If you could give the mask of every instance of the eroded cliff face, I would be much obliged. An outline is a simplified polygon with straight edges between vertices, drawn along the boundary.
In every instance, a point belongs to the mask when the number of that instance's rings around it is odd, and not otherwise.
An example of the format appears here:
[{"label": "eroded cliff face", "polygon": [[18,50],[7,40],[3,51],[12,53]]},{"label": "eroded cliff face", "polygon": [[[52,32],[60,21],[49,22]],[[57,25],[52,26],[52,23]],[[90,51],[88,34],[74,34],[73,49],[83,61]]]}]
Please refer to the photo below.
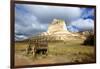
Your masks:
[{"label": "eroded cliff face", "polygon": [[54,19],[52,22],[52,24],[51,22],[48,28],[48,31],[47,32],[51,34],[58,32],[60,32],[67,31],[65,32],[69,33],[66,27],[65,22],[65,21],[58,19]]},{"label": "eroded cliff face", "polygon": [[64,20],[58,19],[54,19],[50,24],[48,28],[47,32],[45,32],[41,33],[41,36],[46,36],[48,40],[72,40],[76,38],[77,36],[79,39],[79,35],[78,34],[74,34],[68,31]]}]

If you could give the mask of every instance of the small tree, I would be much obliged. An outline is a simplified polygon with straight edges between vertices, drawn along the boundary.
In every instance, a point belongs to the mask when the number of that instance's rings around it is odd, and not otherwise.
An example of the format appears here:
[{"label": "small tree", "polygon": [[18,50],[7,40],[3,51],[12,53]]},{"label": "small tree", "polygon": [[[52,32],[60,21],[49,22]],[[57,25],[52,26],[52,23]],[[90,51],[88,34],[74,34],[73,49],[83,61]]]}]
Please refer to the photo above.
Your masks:
[{"label": "small tree", "polygon": [[87,36],[83,43],[83,45],[94,45],[95,43],[95,38],[94,34],[91,34]]}]

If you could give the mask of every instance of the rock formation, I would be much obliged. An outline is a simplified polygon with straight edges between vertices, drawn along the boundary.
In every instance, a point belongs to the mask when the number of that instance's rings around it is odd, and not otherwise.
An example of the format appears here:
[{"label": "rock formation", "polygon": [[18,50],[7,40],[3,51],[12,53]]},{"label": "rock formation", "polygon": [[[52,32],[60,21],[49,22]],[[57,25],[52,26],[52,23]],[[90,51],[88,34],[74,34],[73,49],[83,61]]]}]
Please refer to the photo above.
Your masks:
[{"label": "rock formation", "polygon": [[43,36],[47,37],[48,40],[71,40],[76,38],[77,36],[79,39],[79,35],[78,34],[74,34],[68,31],[64,20],[58,19],[54,19],[52,22],[52,24],[51,22],[48,28],[47,32],[45,32],[41,33],[41,36]]}]

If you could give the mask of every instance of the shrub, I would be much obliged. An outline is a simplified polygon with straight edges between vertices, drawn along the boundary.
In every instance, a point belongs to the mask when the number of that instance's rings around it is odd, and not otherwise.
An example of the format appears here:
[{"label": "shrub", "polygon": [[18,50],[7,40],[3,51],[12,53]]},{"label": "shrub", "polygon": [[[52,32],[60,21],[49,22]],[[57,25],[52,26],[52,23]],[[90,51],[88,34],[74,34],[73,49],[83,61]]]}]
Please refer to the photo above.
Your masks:
[{"label": "shrub", "polygon": [[83,43],[83,45],[94,45],[95,43],[95,38],[93,34],[89,34],[91,35],[87,36]]}]

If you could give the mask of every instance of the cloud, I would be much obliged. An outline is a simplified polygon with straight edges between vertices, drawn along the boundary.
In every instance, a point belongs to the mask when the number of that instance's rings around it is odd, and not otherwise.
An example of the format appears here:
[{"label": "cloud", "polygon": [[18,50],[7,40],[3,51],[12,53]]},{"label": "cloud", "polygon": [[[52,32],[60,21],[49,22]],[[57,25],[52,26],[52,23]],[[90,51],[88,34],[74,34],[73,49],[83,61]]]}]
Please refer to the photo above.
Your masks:
[{"label": "cloud", "polygon": [[20,35],[18,36],[19,35],[15,36],[15,40],[17,41],[21,41],[27,39],[28,37],[24,35]]},{"label": "cloud", "polygon": [[94,9],[92,8],[82,8],[81,11],[82,9],[82,13],[81,17],[85,19],[89,19],[87,18],[91,19],[94,19]]},{"label": "cloud", "polygon": [[[15,7],[15,40],[19,40],[17,39],[21,40],[23,38],[23,39],[38,33],[38,32],[42,32],[47,30],[47,24],[40,23],[37,18],[37,17],[33,15],[35,14],[31,14],[28,9],[24,8],[26,7],[20,6],[19,5]],[[20,35],[19,36],[19,34],[20,34]],[[22,37],[22,36],[23,36],[24,37]]]},{"label": "cloud", "polygon": [[81,8],[81,16],[78,20],[72,21],[68,27],[67,27],[69,31],[74,32],[87,31],[94,31],[94,17],[95,17],[94,13],[94,9],[92,8]]},{"label": "cloud", "polygon": [[64,7],[52,6],[38,5],[29,5],[25,4],[21,5],[22,4],[16,4],[17,7],[17,5],[23,7],[25,8],[23,9],[27,9],[28,12],[37,17],[40,22],[45,23],[51,22],[54,18],[64,19],[65,20],[67,24],[71,21],[79,18],[81,14],[80,10],[81,12],[80,8],[76,7]]},{"label": "cloud", "polygon": [[79,19],[75,21],[74,21],[69,25],[71,26],[68,26],[69,31],[74,32],[87,31],[93,31],[94,29],[94,21],[91,19]]}]

